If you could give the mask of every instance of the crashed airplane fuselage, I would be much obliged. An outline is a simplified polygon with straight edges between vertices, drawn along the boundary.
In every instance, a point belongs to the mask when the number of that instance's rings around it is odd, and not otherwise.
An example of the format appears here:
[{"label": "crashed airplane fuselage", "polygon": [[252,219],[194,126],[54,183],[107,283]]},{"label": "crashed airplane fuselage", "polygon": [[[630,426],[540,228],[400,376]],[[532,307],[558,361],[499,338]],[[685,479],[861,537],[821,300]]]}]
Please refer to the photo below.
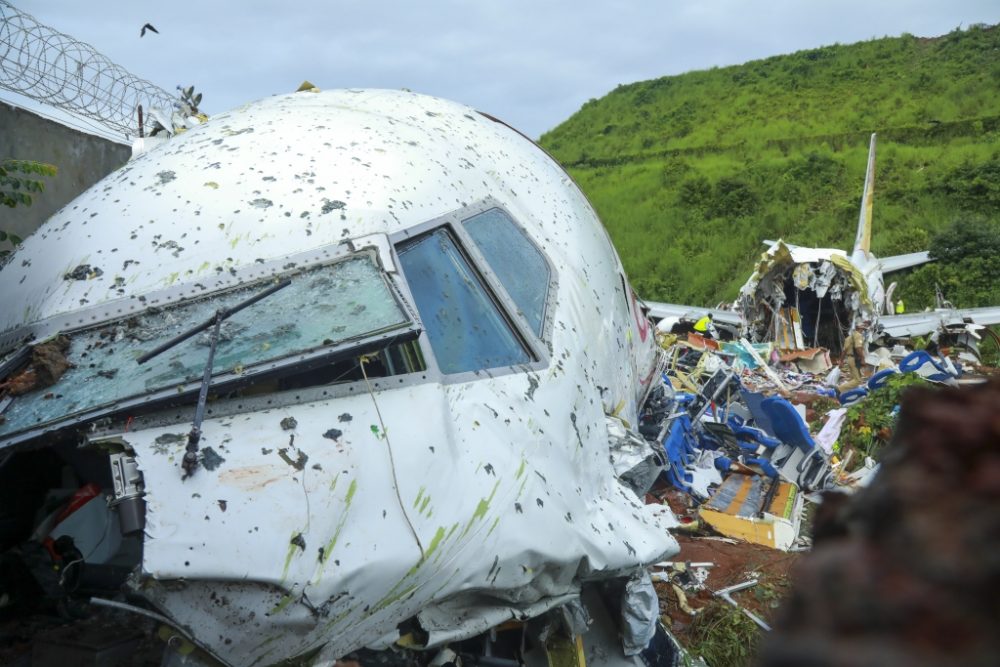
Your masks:
[{"label": "crashed airplane fuselage", "polygon": [[[1,272],[0,351],[4,358],[0,434],[7,470],[58,469],[43,492],[91,483],[112,491],[110,519],[119,528],[104,561],[128,567],[127,586],[216,659],[232,665],[261,665],[308,654],[329,661],[361,647],[387,647],[399,638],[401,623],[416,624],[422,647],[470,637],[513,617],[529,618],[573,599],[585,582],[627,576],[676,549],[663,524],[617,477],[609,452],[608,415],[633,429],[658,365],[657,349],[601,222],[565,172],[535,145],[505,125],[463,106],[403,91],[333,91],[276,96],[226,113],[139,156],[76,199],[27,240]],[[46,383],[24,375],[44,367],[37,343],[52,338],[65,370]],[[188,435],[213,348],[207,406],[194,447]],[[194,466],[182,468],[186,452],[194,452]]]},{"label": "crashed airplane fuselage", "polygon": [[823,348],[840,357],[845,337],[857,323],[870,322],[872,337],[906,337],[944,333],[966,340],[970,349],[975,350],[976,331],[987,325],[1000,323],[1000,308],[957,309],[940,307],[930,313],[894,314],[894,283],[885,288],[884,274],[916,266],[932,260],[926,251],[879,258],[871,250],[876,144],[876,134],[871,134],[867,168],[853,250],[848,252],[840,249],[803,247],[781,241],[764,241],[768,246],[731,307],[715,309],[646,301],[650,316],[672,322],[679,319],[696,320],[711,312],[719,327],[735,336],[745,336],[754,342],[772,343],[779,349],[788,351]]}]

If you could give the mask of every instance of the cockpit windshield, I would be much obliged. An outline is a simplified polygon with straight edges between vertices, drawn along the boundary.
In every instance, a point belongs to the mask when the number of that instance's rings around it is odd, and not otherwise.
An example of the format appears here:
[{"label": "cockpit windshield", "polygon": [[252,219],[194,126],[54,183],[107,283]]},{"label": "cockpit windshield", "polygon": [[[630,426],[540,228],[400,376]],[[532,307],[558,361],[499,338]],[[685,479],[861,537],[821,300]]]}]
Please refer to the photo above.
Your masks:
[{"label": "cockpit windshield", "polygon": [[[188,392],[199,384],[208,355],[210,330],[197,334],[141,365],[135,359],[214,315],[215,311],[231,307],[263,289],[272,281],[264,280],[162,308],[152,307],[128,318],[73,332],[51,347],[48,354],[65,357],[54,361],[68,367],[55,384],[45,385],[29,378],[17,385],[17,374],[46,372],[38,360],[5,378],[9,402],[0,422],[0,437],[82,415],[94,417],[98,411],[117,411],[137,402]],[[379,265],[374,251],[362,251],[322,266],[308,268],[290,276],[292,282],[274,296],[242,310],[222,323],[214,365],[216,375],[233,379],[290,366],[305,359],[356,347],[391,332],[416,334],[415,325]]]}]

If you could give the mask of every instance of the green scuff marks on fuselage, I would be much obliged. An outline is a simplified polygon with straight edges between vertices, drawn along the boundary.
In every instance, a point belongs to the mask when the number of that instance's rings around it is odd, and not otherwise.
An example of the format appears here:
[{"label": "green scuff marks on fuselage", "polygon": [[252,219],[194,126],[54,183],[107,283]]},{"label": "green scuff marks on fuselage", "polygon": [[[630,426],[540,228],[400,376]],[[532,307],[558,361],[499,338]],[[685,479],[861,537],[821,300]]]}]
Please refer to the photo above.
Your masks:
[{"label": "green scuff marks on fuselage", "polygon": [[[301,551],[301,547],[293,541],[289,542],[288,551],[284,565],[281,580],[283,581],[287,578],[291,563],[296,551],[297,550]],[[301,531],[293,531],[290,540],[295,540],[296,536],[301,535]]]},{"label": "green scuff marks on fuselage", "polygon": [[[444,526],[438,527],[433,538],[424,552],[423,556],[386,594],[373,608],[373,613],[385,608],[394,602],[401,599],[416,589],[419,584],[415,583],[403,588],[405,583],[417,574],[423,564],[429,560],[433,554],[438,551],[442,544],[455,533],[459,525],[455,523],[446,532]],[[462,532],[460,538],[465,537],[475,522],[485,518],[502,480],[498,479],[487,497],[481,498],[476,508]],[[490,529],[490,533],[495,529],[500,517],[496,517]],[[423,488],[418,496],[418,499],[422,496]],[[443,551],[438,553],[439,558]]]},{"label": "green scuff marks on fuselage", "polygon": [[325,630],[328,631],[335,625],[339,623],[344,620],[347,616],[357,609],[359,605],[355,605],[350,607],[330,620],[325,626]]},{"label": "green scuff marks on fuselage", "polygon": [[416,509],[420,503],[423,497],[424,492],[426,487],[421,486],[419,490],[416,498],[413,503],[413,508]]},{"label": "green scuff marks on fuselage", "polygon": [[516,499],[520,499],[525,489],[528,478],[524,477],[521,481],[516,498]]},{"label": "green scuff marks on fuselage", "polygon": [[427,507],[431,499],[432,498],[429,495],[425,496],[419,510],[420,513],[423,514]]},{"label": "green scuff marks on fuselage", "polygon": [[484,518],[488,510],[498,488],[501,480],[498,479],[494,485],[489,496],[485,498],[481,498],[474,512],[465,527],[460,537],[464,537],[469,531],[476,520],[480,520]]},{"label": "green scuff marks on fuselage", "polygon": [[332,553],[337,543],[340,534],[345,524],[352,502],[352,500],[357,488],[357,480],[352,480],[348,488],[344,501],[345,505],[344,510],[341,516],[334,534],[324,550],[324,563],[329,560]]},{"label": "green scuff marks on fuselage", "polygon": [[420,560],[411,567],[400,581],[390,590],[389,595],[404,582],[408,578],[415,574],[426,561],[429,560],[433,553],[437,550],[439,546],[451,533],[446,534],[444,526],[439,526],[429,545],[425,550]]},{"label": "green scuff marks on fuselage", "polygon": [[273,635],[266,638],[252,648],[256,651],[261,649],[267,645],[279,639],[283,635]]},{"label": "green scuff marks on fuselage", "polygon": [[[423,565],[435,554],[443,543],[453,535],[458,526],[456,522],[447,533],[444,526],[439,526],[427,547],[424,551],[423,555],[407,572],[386,594],[380,602],[375,606],[376,610],[384,608],[387,600],[392,601],[397,600],[403,595],[417,588],[418,584],[414,584],[407,588],[404,592],[397,595],[397,591],[420,570]],[[439,560],[442,551],[435,560]]]},{"label": "green scuff marks on fuselage", "polygon": [[352,480],[348,488],[348,490],[345,496],[345,511],[350,508],[351,503],[354,495],[357,489],[357,480]]},{"label": "green scuff marks on fuselage", "polygon": [[278,613],[287,607],[294,599],[292,594],[288,593],[282,597],[280,601],[268,612],[270,616]]},{"label": "green scuff marks on fuselage", "polygon": [[[313,584],[317,583],[322,575],[327,563],[333,560],[332,555],[337,543],[342,530],[346,524],[353,498],[357,489],[357,479],[351,481],[344,498],[344,508],[333,535],[324,548],[323,553],[323,557],[312,580]],[[336,484],[339,473],[331,484],[331,490]]]},{"label": "green scuff marks on fuselage", "polygon": [[425,552],[424,560],[429,559],[440,544],[446,537],[445,528],[441,525],[437,530]]},{"label": "green scuff marks on fuselage", "polygon": [[385,598],[381,601],[372,609],[372,613],[375,613],[384,609],[390,605],[408,595],[417,589],[417,584],[413,584],[401,590],[393,596]]}]

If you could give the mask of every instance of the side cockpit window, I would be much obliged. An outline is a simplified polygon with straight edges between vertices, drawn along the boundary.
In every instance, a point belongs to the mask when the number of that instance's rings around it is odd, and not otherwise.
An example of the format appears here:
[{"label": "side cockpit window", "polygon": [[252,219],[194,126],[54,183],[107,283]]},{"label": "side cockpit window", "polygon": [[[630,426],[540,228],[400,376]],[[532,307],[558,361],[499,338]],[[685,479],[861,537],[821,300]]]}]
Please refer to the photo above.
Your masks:
[{"label": "side cockpit window", "polygon": [[444,226],[398,247],[398,256],[441,372],[450,374],[530,363],[533,359],[524,343],[520,340],[452,235]]},{"label": "side cockpit window", "polygon": [[471,237],[509,295],[537,335],[541,338],[543,333],[547,300],[551,274],[549,266],[541,252],[505,212],[496,207],[462,221],[464,228]]}]

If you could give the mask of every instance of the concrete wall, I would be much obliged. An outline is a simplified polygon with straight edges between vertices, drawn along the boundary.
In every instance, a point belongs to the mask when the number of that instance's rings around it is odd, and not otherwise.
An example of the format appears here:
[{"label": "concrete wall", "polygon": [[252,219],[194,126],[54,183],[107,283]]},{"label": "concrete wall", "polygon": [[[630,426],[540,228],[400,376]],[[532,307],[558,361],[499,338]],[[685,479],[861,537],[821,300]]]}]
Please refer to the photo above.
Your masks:
[{"label": "concrete wall", "polygon": [[0,207],[0,229],[25,237],[31,233],[53,214],[107,174],[123,165],[131,155],[130,146],[109,141],[65,126],[18,107],[0,101],[0,159],[9,158],[32,160],[53,164],[59,169],[55,177],[45,178],[45,191],[35,196],[32,206]]}]

